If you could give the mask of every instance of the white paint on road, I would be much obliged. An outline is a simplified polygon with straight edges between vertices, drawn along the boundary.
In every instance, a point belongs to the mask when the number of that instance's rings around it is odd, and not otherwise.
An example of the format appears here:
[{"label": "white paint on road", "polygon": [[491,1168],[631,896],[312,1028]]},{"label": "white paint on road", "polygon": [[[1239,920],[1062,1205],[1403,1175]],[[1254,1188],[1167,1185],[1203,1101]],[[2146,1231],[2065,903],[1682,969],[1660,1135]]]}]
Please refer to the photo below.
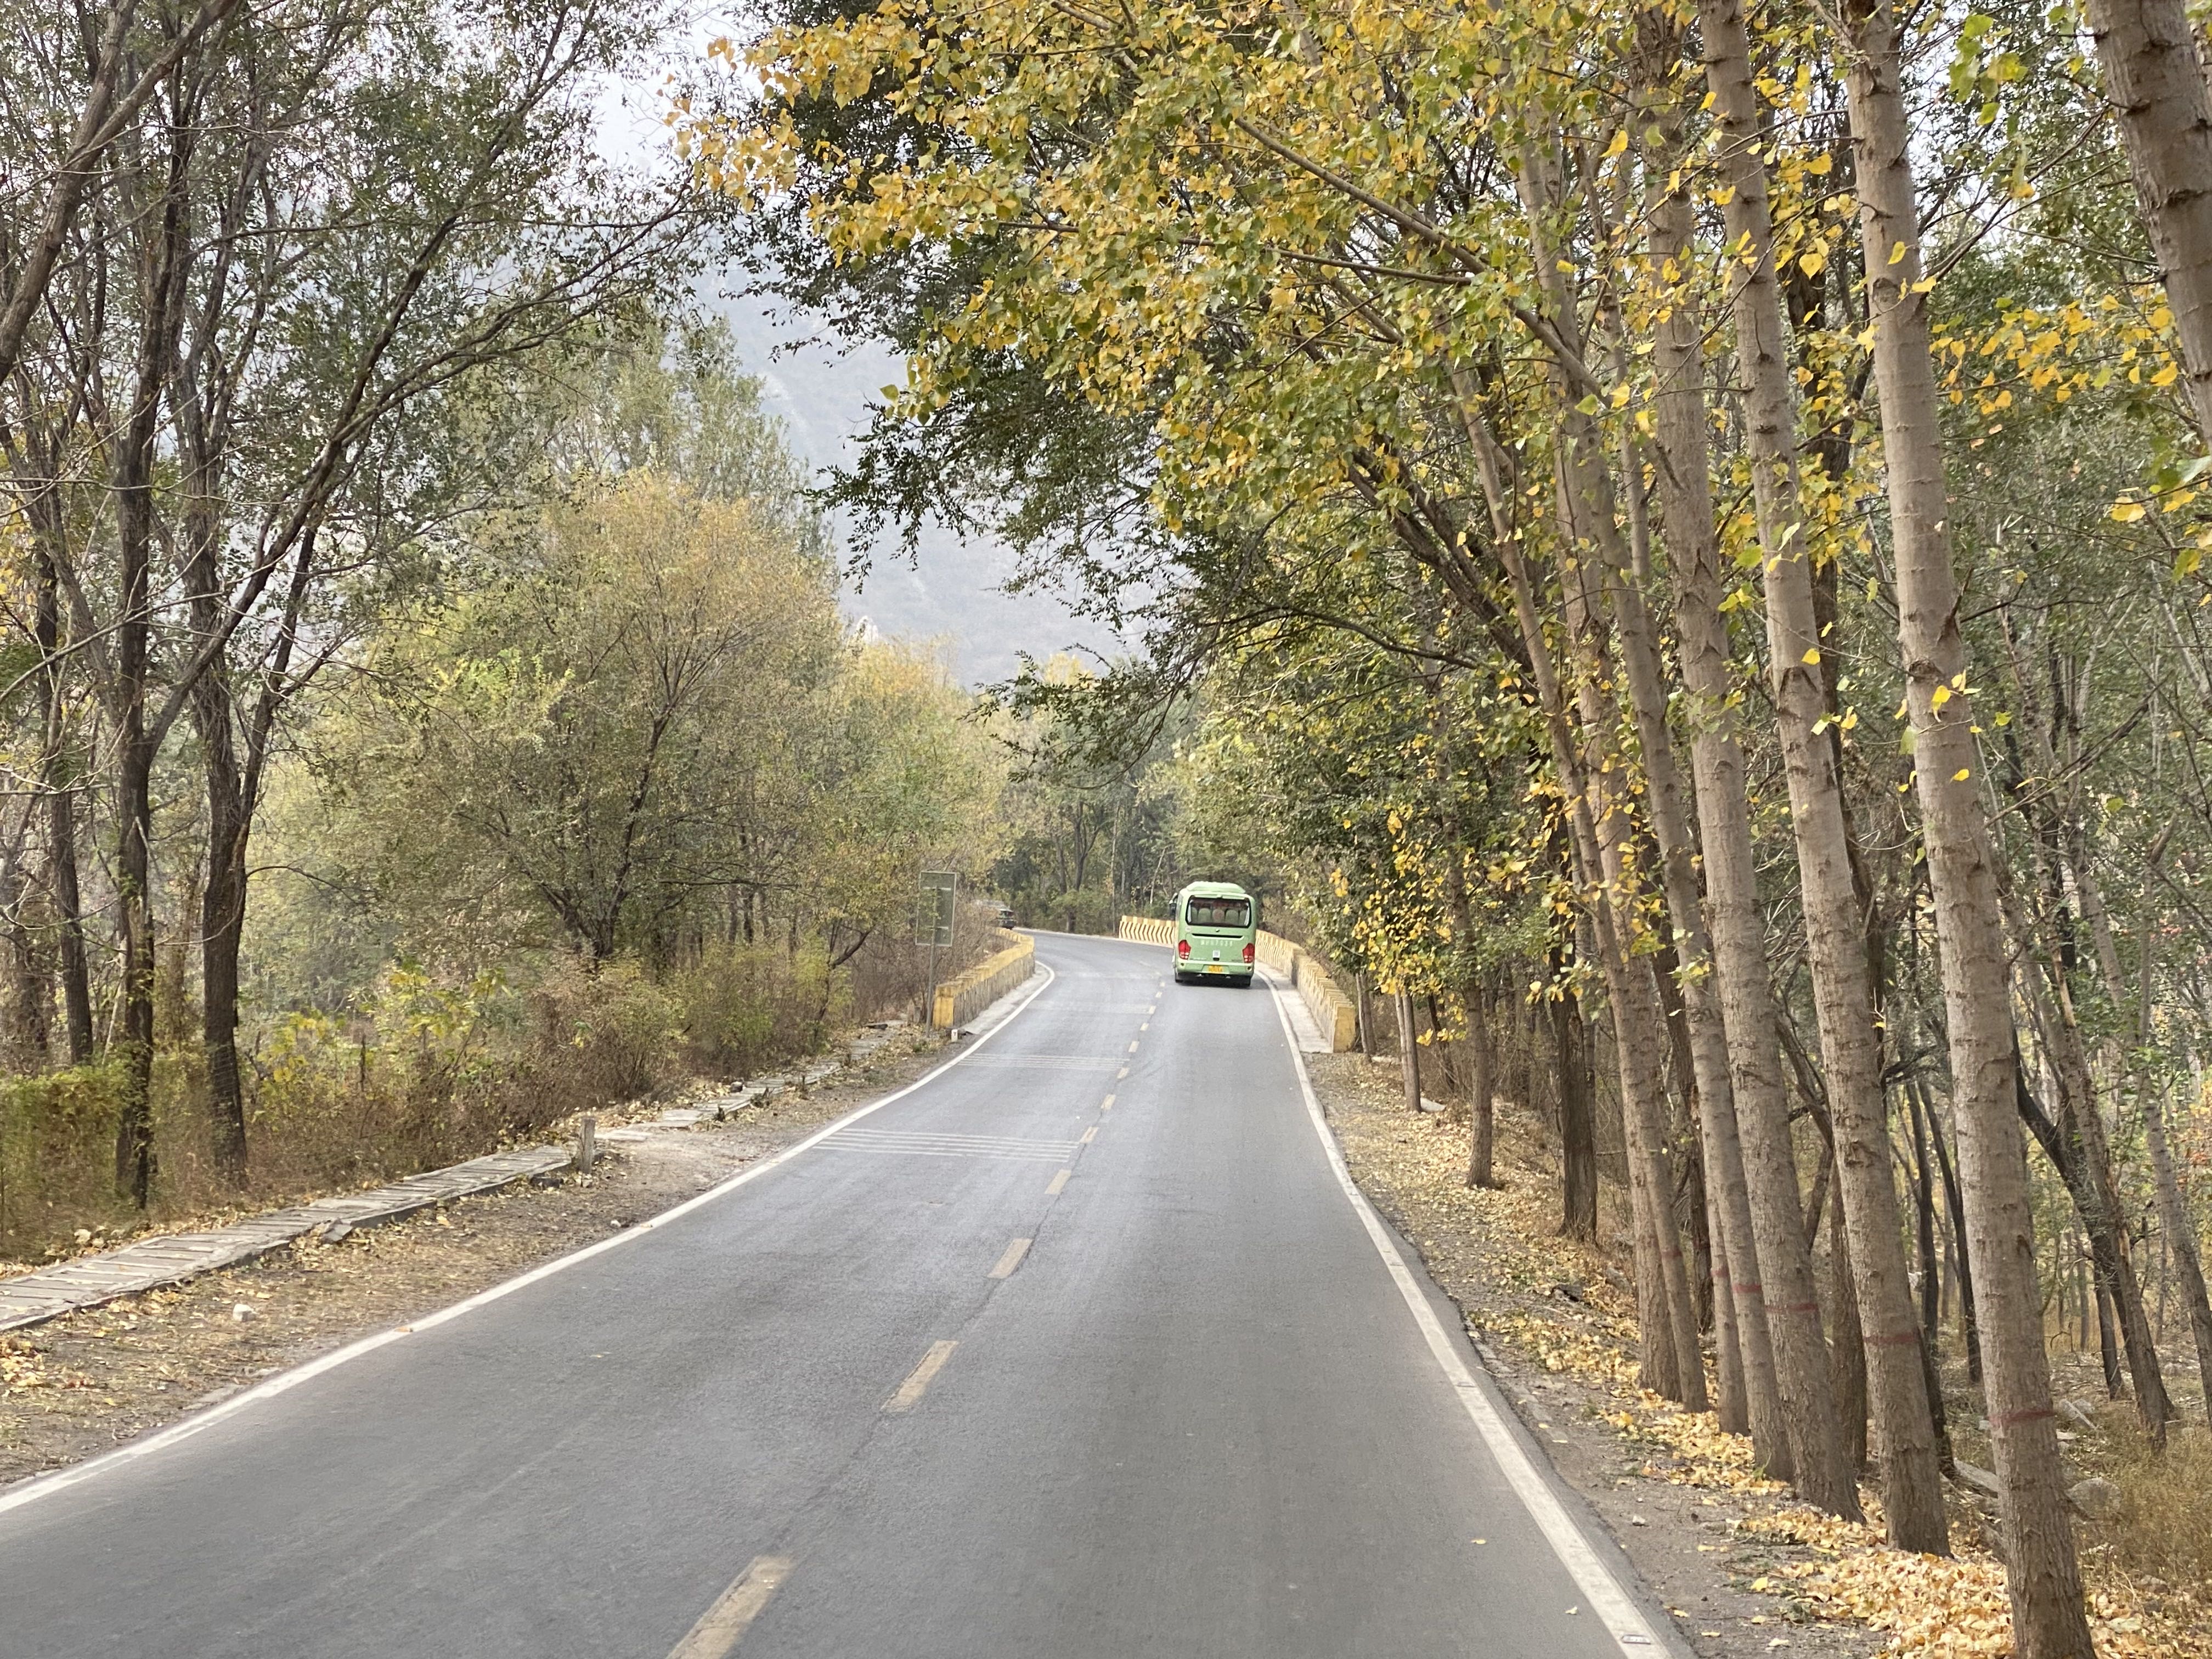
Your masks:
[{"label": "white paint on road", "polygon": [[1029,1238],[1016,1238],[1011,1242],[997,1263],[990,1272],[988,1278],[1001,1280],[1009,1278],[1017,1269],[1030,1247],[1032,1240]]},{"label": "white paint on road", "polygon": [[940,1157],[1013,1158],[1056,1161],[1065,1158],[1077,1143],[1007,1137],[894,1131],[854,1127],[831,1138],[824,1149]]},{"label": "white paint on road", "polygon": [[752,1164],[696,1196],[641,1224],[533,1268],[402,1328],[378,1332],[245,1390],[167,1428],[78,1465],[23,1480],[0,1493],[0,1514],[8,1512],[88,1480],[107,1469],[160,1452],[257,1404],[415,1333],[428,1330],[655,1231],[731,1193],[801,1155],[861,1120],[926,1086],[981,1049],[1057,980],[1054,969],[1041,968],[1042,980],[1034,975],[1014,1006],[956,1054],[909,1085],[859,1109],[757,1164]]},{"label": "white paint on road", "polygon": [[1674,1645],[1661,1639],[1637,1602],[1598,1553],[1472,1374],[1381,1219],[1353,1180],[1320,1107],[1279,987],[1271,993],[1296,1069],[1308,1115],[1342,1191],[1352,1206],[1426,1341],[1431,1352],[1497,1464],[1576,1585],[1604,1622],[1625,1656]]},{"label": "white paint on road", "polygon": [[670,1655],[668,1659],[726,1659],[783,1583],[793,1565],[787,1557],[758,1556],[706,1612]]},{"label": "white paint on road", "polygon": [[899,1413],[909,1411],[921,1399],[933,1380],[946,1363],[958,1345],[957,1340],[946,1340],[934,1343],[925,1356],[882,1408],[887,1413]]}]

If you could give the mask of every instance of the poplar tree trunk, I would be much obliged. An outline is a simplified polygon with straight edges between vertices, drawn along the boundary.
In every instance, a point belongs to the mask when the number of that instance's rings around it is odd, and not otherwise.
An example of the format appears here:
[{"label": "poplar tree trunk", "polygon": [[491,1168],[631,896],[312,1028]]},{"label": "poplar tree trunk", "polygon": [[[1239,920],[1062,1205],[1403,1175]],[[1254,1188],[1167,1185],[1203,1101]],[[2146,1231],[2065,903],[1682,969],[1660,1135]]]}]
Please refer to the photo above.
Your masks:
[{"label": "poplar tree trunk", "polygon": [[2207,1287],[2192,1221],[2181,1191],[2167,1139],[2162,1097],[2148,1091],[2143,1104],[2145,1137],[2153,1166],[2160,1214],[2172,1261],[2189,1312],[2194,1344],[2208,1410],[2212,1410],[2212,1300],[2208,1300]]},{"label": "poplar tree trunk", "polygon": [[[1581,728],[1591,757],[1580,775],[1585,804],[1576,818],[1586,867],[1602,890],[1592,912],[1607,981],[1621,1081],[1632,1206],[1642,1206],[1638,1231],[1656,1254],[1656,1285],[1643,1300],[1663,1305],[1677,1376],[1673,1394],[1692,1410],[1705,1410],[1708,1400],[1694,1307],[1672,1201],[1674,1186],[1666,1154],[1662,1057],[1666,1052],[1663,1011],[1648,957],[1634,953],[1640,862],[1634,855],[1626,756],[1600,759],[1615,719],[1605,689],[1613,684],[1605,619],[1628,564],[1614,517],[1615,503],[1601,432],[1582,410],[1562,356],[1550,365],[1559,421],[1553,453],[1561,533],[1559,556]],[[1568,353],[1581,349],[1580,320],[1548,244],[1545,219],[1558,195],[1553,168],[1542,157],[1525,152],[1518,183],[1553,327]],[[1672,783],[1675,830],[1686,842],[1670,742],[1663,730],[1663,693],[1658,742],[1648,747],[1644,771],[1650,796]],[[1515,592],[1526,641],[1534,611],[1524,566]],[[1623,658],[1635,659],[1631,678],[1650,666],[1648,628],[1639,647],[1624,642]],[[1646,1367],[1652,1367],[1661,1340],[1647,1317],[1644,1344]],[[1530,646],[1532,659],[1542,643],[1540,631]],[[1724,1062],[1717,1088],[1726,1089]]]},{"label": "poplar tree trunk", "polygon": [[59,971],[63,989],[68,1058],[71,1066],[84,1065],[93,1057],[94,1030],[88,965],[83,929],[76,837],[75,780],[67,761],[68,722],[64,678],[59,657],[62,638],[58,571],[47,536],[60,536],[59,507],[52,489],[57,462],[48,460],[46,479],[35,491],[30,515],[39,545],[35,639],[46,665],[46,729],[41,782],[46,794],[47,884],[58,921]]},{"label": "poplar tree trunk", "polygon": [[1410,992],[1401,988],[1395,995],[1405,1100],[1407,1110],[1417,1115],[1421,1109],[1422,1088],[1413,1003]]},{"label": "poplar tree trunk", "polygon": [[[1696,315],[1678,306],[1655,330],[1656,473],[1673,584],[1683,684],[1703,705],[1692,726],[1692,768],[1703,852],[1705,907],[1698,910],[1687,848],[1665,866],[1678,928],[1692,915],[1698,929],[1686,945],[1692,961],[1711,961],[1711,980],[1684,989],[1708,1005],[1705,1038],[1721,1048],[1713,1066],[1729,1079],[1730,1096],[1708,1128],[1707,1166],[1719,1200],[1754,1444],[1771,1474],[1796,1480],[1804,1497],[1835,1514],[1859,1515],[1856,1485],[1832,1437],[1826,1358],[1809,1260],[1797,1228],[1798,1194],[1783,1084],[1775,1052],[1742,755],[1731,704],[1728,649],[1710,483],[1701,330]],[[1655,191],[1648,210],[1651,252],[1662,270],[1689,259],[1694,226],[1686,196],[1674,189]],[[1658,161],[1663,166],[1677,147],[1670,141]]]},{"label": "poplar tree trunk", "polygon": [[1496,1188],[1498,1184],[1494,1173],[1494,1123],[1495,1060],[1489,1022],[1491,1014],[1489,988],[1478,978],[1469,988],[1467,1009],[1469,1048],[1471,1141],[1467,1183],[1470,1188]]},{"label": "poplar tree trunk", "polygon": [[[1566,798],[1570,835],[1565,857],[1575,871],[1577,887],[1587,892],[1593,884],[1594,844],[1565,697],[1535,605],[1533,585],[1518,547],[1500,459],[1467,374],[1455,366],[1452,374],[1456,411],[1470,441],[1492,534],[1494,553],[1507,574],[1516,618],[1537,690],[1555,771]],[[1588,1055],[1588,1029],[1577,997],[1561,994],[1553,1001],[1552,1021],[1559,1063],[1557,1080],[1562,1158],[1562,1234],[1589,1241],[1597,1236],[1597,1176],[1595,1151],[1595,1108]],[[1562,951],[1555,945],[1552,961],[1553,980],[1558,981],[1564,966]]]},{"label": "poplar tree trunk", "polygon": [[2117,115],[2136,193],[2175,322],[2184,379],[2200,435],[2212,442],[2212,95],[2184,0],[2090,0],[2086,11],[2110,99]]},{"label": "poplar tree trunk", "polygon": [[1961,1340],[1966,1355],[1969,1382],[1978,1386],[1983,1376],[1979,1335],[1975,1302],[1972,1259],[1968,1245],[1964,1202],[1955,1169],[1940,1125],[1934,1115],[1932,1102],[1928,1102],[1928,1117],[1938,1165],[1943,1182],[1953,1237],[1958,1250],[1958,1287],[1960,1297]]},{"label": "poplar tree trunk", "polygon": [[2093,1282],[2100,1366],[2108,1401],[2123,1401],[2128,1398],[2128,1389],[2116,1329],[2113,1295],[2102,1277],[2094,1277]]},{"label": "poplar tree trunk", "polygon": [[[1667,1199],[1672,1183],[1664,1178],[1659,1065],[1665,1048],[1657,995],[1644,958],[1630,961],[1614,927],[1614,906],[1629,906],[1622,847],[1628,831],[1625,816],[1585,774],[1536,605],[1533,581],[1515,537],[1495,447],[1463,375],[1455,373],[1455,404],[1471,441],[1493,531],[1493,552],[1506,570],[1516,614],[1543,710],[1556,773],[1566,798],[1573,850],[1611,1000],[1617,1060],[1622,1079],[1639,1307],[1645,1364],[1654,1386],[1698,1410],[1705,1408],[1704,1372],[1679,1240]],[[1564,549],[1571,616],[1587,671],[1595,617],[1580,589],[1577,550]],[[1589,727],[1595,681],[1581,696]],[[1559,481],[1563,502],[1574,496],[1563,472]],[[1578,1212],[1570,1192],[1569,1226],[1577,1225]],[[1595,1231],[1595,1191],[1589,1199],[1589,1224]],[[1601,814],[1607,833],[1601,838],[1596,822]],[[1563,1079],[1563,1119],[1569,1082]]]},{"label": "poplar tree trunk", "polygon": [[1916,1551],[1945,1551],[1947,1536],[1936,1442],[1891,1172],[1881,1042],[1834,753],[1820,729],[1828,709],[1812,568],[1800,528],[1796,422],[1771,246],[1775,233],[1756,146],[1759,117],[1741,13],[1735,0],[1703,0],[1708,75],[1735,195],[1724,209],[1729,237],[1748,255],[1731,259],[1736,330],[1765,594],[1778,732],[1787,777],[1816,1014],[1836,1146],[1836,1181],[1867,1353],[1867,1378],[1882,1444],[1882,1507],[1893,1544]]},{"label": "poplar tree trunk", "polygon": [[[2167,1137],[2163,1091],[2139,1069],[2137,1084],[2160,1217],[2170,1262],[2189,1314],[2205,1407],[2212,1414],[2212,1314],[2194,1224],[2179,1181]],[[2147,1050],[2151,1041],[2155,934],[2147,902],[2137,932],[2139,956],[2135,1015],[2136,1047]],[[2109,924],[2098,933],[2100,957],[2107,983],[2116,996],[2122,980],[2117,950]],[[2165,852],[2162,842],[2151,851],[2148,861],[2156,866]]]},{"label": "poplar tree trunk", "polygon": [[1558,1066],[1557,1082],[1562,1174],[1562,1235],[1588,1242],[1597,1237],[1597,1175],[1595,1145],[1595,1112],[1588,1054],[1588,1030],[1576,997],[1562,994],[1550,1002],[1550,1019]]},{"label": "poplar tree trunk", "polygon": [[[191,701],[206,790],[209,840],[200,915],[202,960],[202,1035],[208,1070],[213,1160],[219,1176],[234,1187],[244,1183],[247,1169],[246,1117],[236,1046],[241,939],[246,905],[246,855],[254,803],[246,795],[234,737],[231,684],[225,663],[213,662],[193,689]],[[185,515],[186,579],[193,629],[203,639],[214,637],[222,621],[216,543],[221,532],[206,420],[199,410],[191,408],[183,422],[191,492]]]},{"label": "poplar tree trunk", "polygon": [[1854,1470],[1865,1466],[1869,1458],[1869,1376],[1854,1273],[1842,1205],[1838,1202],[1829,1210],[1832,1321],[1836,1335],[1832,1363],[1832,1384],[1837,1406],[1844,1454]]},{"label": "poplar tree trunk", "polygon": [[2054,1036],[2044,1047],[2054,1061],[2049,1075],[2057,1101],[2055,1117],[2035,1098],[2015,1066],[2014,1094],[2021,1119],[2032,1128],[2069,1193],[2093,1265],[2100,1322],[2100,1346],[2111,1399],[2129,1397],[2121,1382],[2115,1330],[2124,1342],[2128,1371],[2136,1378],[2134,1396],[2147,1437],[2162,1446],[2172,1413],[2141,1290],[2129,1252],[2124,1212],[2112,1176],[2109,1154],[2084,1060],[2049,999],[2038,997],[2034,1003]]},{"label": "poplar tree trunk", "polygon": [[2021,1659],[2085,1659],[2093,1652],[2059,1457],[2035,1266],[2025,1146],[2014,1109],[2014,1054],[2006,950],[1988,833],[1978,797],[1956,583],[1945,538],[1946,501],[1937,389],[1930,354],[1908,120],[1900,90],[1896,23],[1889,0],[1850,0],[1847,85],[1878,392],[1916,783],[1940,946],[1955,1120],[1984,1349],[1985,1399],[1996,1470],[2005,1492],[2001,1518],[2015,1641]]},{"label": "poplar tree trunk", "polygon": [[1948,1474],[1955,1468],[1941,1380],[1940,1345],[1941,1271],[1936,1250],[1934,1193],[1924,1115],[1918,1095],[1908,1088],[1906,1097],[1914,1152],[1912,1178],[1917,1251],[1921,1277],[1919,1297],[1923,1372],[1937,1444],[1940,1467]]},{"label": "poplar tree trunk", "polygon": [[116,1140],[115,1181],[118,1191],[143,1210],[149,1203],[155,1168],[150,1091],[155,1035],[155,963],[151,902],[152,769],[158,744],[146,723],[150,647],[150,566],[154,545],[153,474],[161,397],[169,378],[177,335],[175,289],[184,254],[183,135],[174,137],[160,216],[152,225],[140,272],[144,315],[133,374],[132,402],[117,442],[114,466],[118,599],[114,629],[116,679],[112,692],[117,727],[116,884],[123,944],[121,1031],[124,1068]]},{"label": "poplar tree trunk", "polygon": [[[1699,1411],[1708,1405],[1692,1288],[1673,1207],[1674,1181],[1666,1152],[1662,1057],[1668,1050],[1663,1013],[1650,957],[1629,950],[1639,886],[1632,846],[1631,802],[1614,794],[1626,780],[1626,766],[1618,758],[1613,765],[1584,767],[1588,801],[1583,821],[1592,825],[1602,894],[1593,912],[1611,1007],[1623,1097],[1623,1117],[1632,1207],[1640,1206],[1639,1231],[1649,1241],[1656,1270],[1644,1315],[1645,1363],[1656,1389]],[[1571,429],[1562,439],[1567,458],[1559,471],[1563,521],[1576,526],[1575,545],[1563,552],[1570,636],[1577,645],[1577,695],[1583,732],[1594,737],[1607,729],[1610,712],[1601,688],[1612,678],[1589,559],[1594,550],[1579,531],[1590,523],[1594,434]],[[1656,1361],[1671,1344],[1673,1381]]]},{"label": "poplar tree trunk", "polygon": [[2042,1000],[2051,1028],[2046,1047],[2054,1060],[2061,1129],[2071,1144],[2073,1169],[2061,1170],[2088,1238],[2101,1294],[2115,1320],[2134,1386],[2134,1400],[2145,1434],[2155,1445],[2163,1446],[2172,1413],[2140,1281],[2131,1257],[2124,1206],[2113,1174],[2110,1148],[2087,1057],[2063,975],[2054,968],[2048,976],[2055,998]]},{"label": "poplar tree trunk", "polygon": [[[1838,1158],[1837,1182],[1870,1232],[1881,1231],[1886,1195],[1887,1251],[1870,1239],[1867,1253],[1894,1328],[1911,1321],[1881,1113],[1880,1048],[1848,851],[1839,781],[1820,728],[1826,696],[1816,669],[1819,633],[1812,578],[1800,531],[1796,414],[1765,176],[1757,149],[1760,117],[1740,0],[1700,0],[1707,82],[1722,131],[1718,151],[1732,193],[1723,211],[1731,246],[1732,305],[1776,678],[1777,720],[1790,796],[1816,1006],[1831,1096],[1849,1089],[1858,1106],[1839,1127],[1848,1152]],[[1715,737],[1699,746],[1715,805],[1705,817],[1706,872],[1717,944],[1736,971],[1724,979],[1744,1142],[1779,1383],[1790,1401],[1802,1492],[1838,1515],[1859,1514],[1854,1466],[1840,1433],[1828,1352],[1821,1336],[1812,1264],[1797,1208],[1797,1182],[1768,990],[1741,755],[1732,726],[1716,717]],[[1685,683],[1712,710],[1725,710],[1730,692],[1718,557],[1709,532],[1677,594]],[[1884,1489],[1892,1540],[1916,1549],[1944,1547],[1941,1498],[1931,1455],[1923,1473],[1901,1466],[1902,1490]],[[1905,1388],[1902,1366],[1883,1367],[1883,1410],[1896,1414],[1885,1443],[1912,1447],[1914,1416],[1928,1423],[1925,1387]],[[1704,470],[1686,459],[1679,481]],[[1932,1427],[1919,1435],[1932,1450]]]}]

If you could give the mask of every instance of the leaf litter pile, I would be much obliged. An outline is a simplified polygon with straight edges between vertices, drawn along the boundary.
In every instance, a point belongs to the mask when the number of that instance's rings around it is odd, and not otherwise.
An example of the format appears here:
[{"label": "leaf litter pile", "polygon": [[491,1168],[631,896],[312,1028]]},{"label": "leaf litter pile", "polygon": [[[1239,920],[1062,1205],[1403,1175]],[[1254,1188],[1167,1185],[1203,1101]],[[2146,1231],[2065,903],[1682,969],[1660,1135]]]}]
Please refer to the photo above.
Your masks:
[{"label": "leaf litter pile", "polygon": [[[1757,1642],[1777,1650],[1801,1643],[1808,1623],[1858,1626],[1881,1635],[1880,1654],[1906,1659],[1992,1659],[2014,1653],[2002,1565],[1983,1544],[1988,1518],[1964,1496],[1953,1495],[1954,1559],[1892,1549],[1875,1526],[1844,1522],[1789,1501],[1789,1487],[1763,1476],[1747,1437],[1722,1431],[1713,1413],[1693,1413],[1638,1386],[1634,1304],[1623,1260],[1557,1234],[1556,1178],[1535,1121],[1501,1104],[1495,1164],[1504,1188],[1478,1191],[1464,1185],[1468,1134],[1463,1118],[1407,1114],[1397,1080],[1354,1054],[1316,1059],[1316,1079],[1356,1181],[1415,1243],[1433,1274],[1468,1313],[1470,1334],[1547,1373],[1574,1381],[1594,1399],[1589,1414],[1619,1439],[1623,1475],[1729,1497],[1747,1510],[1727,1524],[1728,1546],[1698,1544],[1698,1551],[1771,1551],[1759,1571],[1735,1586],[1778,1601],[1776,1617],[1747,1621],[1792,1631]],[[2212,1659],[2212,1604],[2158,1583],[2141,1587],[2093,1546],[2082,1556],[2097,1650],[2109,1659]],[[1863,1487],[1862,1504],[1878,1524],[1879,1496]],[[1699,1637],[1720,1637],[1675,1608]],[[1601,1215],[1601,1237],[1619,1231],[1609,1212]]]}]

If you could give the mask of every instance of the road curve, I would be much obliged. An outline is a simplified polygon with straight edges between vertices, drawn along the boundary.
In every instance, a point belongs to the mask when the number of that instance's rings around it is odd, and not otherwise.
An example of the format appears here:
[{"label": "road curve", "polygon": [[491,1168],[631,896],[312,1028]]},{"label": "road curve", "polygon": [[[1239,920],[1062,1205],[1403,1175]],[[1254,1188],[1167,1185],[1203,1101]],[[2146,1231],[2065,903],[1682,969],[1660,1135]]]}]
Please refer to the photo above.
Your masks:
[{"label": "road curve", "polygon": [[64,1483],[0,1493],[0,1654],[6,1659],[1589,1659],[1683,1650],[1595,1523],[1538,1468],[1474,1364],[1448,1304],[1352,1195],[1317,1129],[1272,994],[1170,984],[1160,948],[1041,935],[1051,984],[955,1064],[804,1151],[637,1236],[251,1400],[200,1429]]}]

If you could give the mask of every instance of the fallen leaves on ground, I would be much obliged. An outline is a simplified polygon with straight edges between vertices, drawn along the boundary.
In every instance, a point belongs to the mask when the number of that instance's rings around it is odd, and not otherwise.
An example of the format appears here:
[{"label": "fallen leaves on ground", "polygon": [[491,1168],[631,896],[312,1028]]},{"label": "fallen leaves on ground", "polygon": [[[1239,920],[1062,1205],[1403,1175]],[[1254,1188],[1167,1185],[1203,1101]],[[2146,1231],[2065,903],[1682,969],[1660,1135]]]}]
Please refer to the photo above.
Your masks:
[{"label": "fallen leaves on ground", "polygon": [[[1507,1184],[1501,1191],[1465,1186],[1466,1129],[1438,1118],[1362,1111],[1332,1116],[1354,1176],[1414,1222],[1425,1255],[1449,1231],[1453,1247],[1475,1249],[1487,1282],[1517,1293],[1518,1306],[1484,1310],[1477,1334],[1507,1345],[1540,1366],[1609,1395],[1612,1407],[1597,1413],[1626,1440],[1653,1449],[1638,1474],[1680,1486],[1759,1496],[1788,1493],[1787,1485],[1766,1479],[1753,1461],[1749,1438],[1722,1431],[1713,1413],[1694,1413],[1637,1386],[1632,1299],[1608,1275],[1619,1272],[1598,1248],[1557,1236],[1553,1171],[1527,1158],[1532,1127],[1500,1112],[1498,1168]],[[1748,1588],[1792,1601],[1796,1614],[1853,1623],[1885,1633],[1893,1659],[1999,1659],[2014,1652],[2003,1566],[1991,1553],[1961,1541],[1955,1558],[1929,1556],[1889,1547],[1877,1527],[1845,1522],[1806,1509],[1790,1509],[1744,1522],[1738,1536],[1809,1550],[1810,1559],[1776,1565]],[[2208,1610],[2189,1595],[2145,1596],[2123,1577],[2101,1571],[2093,1552],[2085,1557],[2093,1627],[2101,1659],[2212,1659]]]}]

